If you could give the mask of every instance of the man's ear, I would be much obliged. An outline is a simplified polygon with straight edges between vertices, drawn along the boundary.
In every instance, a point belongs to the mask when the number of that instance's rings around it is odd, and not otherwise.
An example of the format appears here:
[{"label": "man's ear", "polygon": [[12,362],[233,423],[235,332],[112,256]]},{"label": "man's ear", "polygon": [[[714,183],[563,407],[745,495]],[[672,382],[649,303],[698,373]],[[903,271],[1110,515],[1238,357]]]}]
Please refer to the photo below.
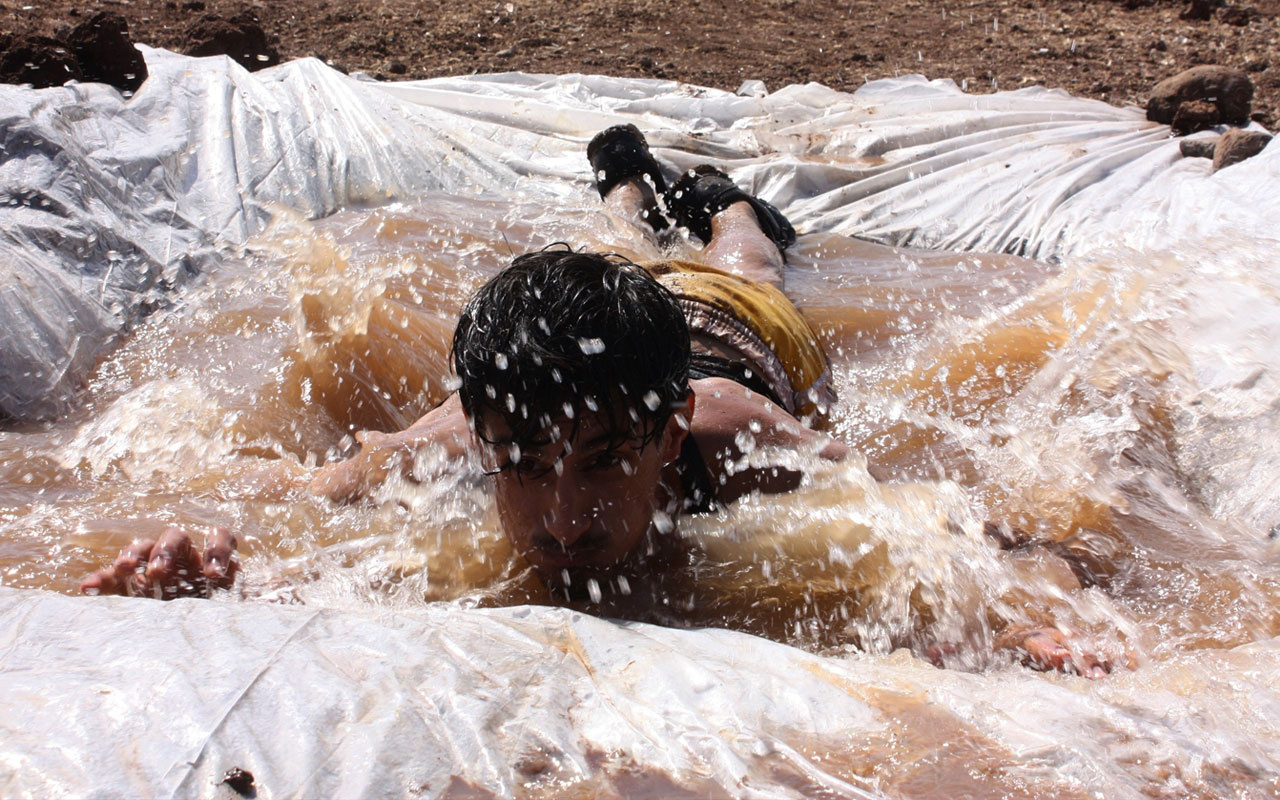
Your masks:
[{"label": "man's ear", "polygon": [[696,403],[694,391],[690,389],[687,394],[683,405],[674,409],[666,424],[662,441],[662,450],[661,455],[663,463],[670,463],[678,457],[685,438],[689,435],[692,420]]}]

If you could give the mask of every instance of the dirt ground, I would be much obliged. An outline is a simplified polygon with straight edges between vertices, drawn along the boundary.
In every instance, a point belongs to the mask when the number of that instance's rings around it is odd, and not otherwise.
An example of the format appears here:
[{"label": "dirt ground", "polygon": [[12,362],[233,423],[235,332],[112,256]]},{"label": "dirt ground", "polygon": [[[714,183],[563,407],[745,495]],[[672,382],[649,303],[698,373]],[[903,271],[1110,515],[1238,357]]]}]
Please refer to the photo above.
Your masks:
[{"label": "dirt ground", "polygon": [[1189,0],[853,0],[847,3],[818,0],[694,0],[682,3],[653,0],[496,0],[287,0],[271,3],[246,3],[242,0],[0,0],[0,30],[16,33],[52,33],[101,9],[123,14],[135,41],[183,51],[187,27],[203,13],[230,15],[249,8],[259,19],[285,60],[314,55],[345,71],[362,71],[390,80],[502,71],[585,72],[672,79],[733,90],[745,79],[762,79],[771,90],[796,82],[814,81],[851,91],[869,79],[910,73],[951,79],[975,93],[1040,84],[1118,104],[1144,104],[1151,85],[1197,63],[1215,63],[1246,70],[1255,83],[1254,117],[1273,130],[1280,108],[1280,0],[1197,0],[1209,19],[1182,19]]}]

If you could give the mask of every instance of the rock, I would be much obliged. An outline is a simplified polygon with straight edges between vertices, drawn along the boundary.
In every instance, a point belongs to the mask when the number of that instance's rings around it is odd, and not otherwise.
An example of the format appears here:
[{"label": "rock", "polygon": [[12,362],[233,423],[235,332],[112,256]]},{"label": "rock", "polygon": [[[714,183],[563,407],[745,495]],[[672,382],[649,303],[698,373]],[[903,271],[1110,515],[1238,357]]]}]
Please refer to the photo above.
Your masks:
[{"label": "rock", "polygon": [[1213,11],[1217,6],[1221,5],[1221,0],[1191,0],[1190,4],[1181,12],[1180,17],[1185,20],[1191,20],[1206,21],[1212,18]]},{"label": "rock", "polygon": [[20,35],[9,40],[0,59],[0,82],[15,84],[30,84],[35,88],[45,88],[59,86],[72,79],[82,79],[82,74],[74,54],[64,42],[44,36]]},{"label": "rock", "polygon": [[1251,6],[1239,7],[1241,6],[1229,6],[1221,9],[1218,14],[1219,20],[1227,24],[1243,27],[1249,25],[1258,15],[1257,10]]},{"label": "rock", "polygon": [[79,24],[69,33],[67,41],[78,61],[85,80],[110,84],[123,92],[135,92],[147,77],[147,67],[141,54],[130,39],[126,20],[118,14],[100,11]]},{"label": "rock", "polygon": [[258,19],[246,11],[230,17],[222,17],[212,14],[202,15],[186,29],[182,50],[185,54],[198,57],[220,55],[227,55],[249,71],[253,71],[278,64],[280,60],[279,55],[259,23]]},{"label": "rock", "polygon": [[1214,154],[1213,167],[1215,171],[1247,159],[1262,151],[1272,139],[1271,135],[1262,132],[1239,129],[1231,129],[1224,133],[1218,141]]},{"label": "rock", "polygon": [[1172,128],[1177,135],[1185,135],[1214,127],[1222,120],[1218,107],[1211,102],[1204,100],[1192,100],[1180,104],[1171,123]]},{"label": "rock", "polygon": [[1184,71],[1157,84],[1153,89],[1147,105],[1147,119],[1167,124],[1172,123],[1179,106],[1186,101],[1206,100],[1216,105],[1220,115],[1220,121],[1229,124],[1241,124],[1249,119],[1254,88],[1252,83],[1243,71],[1216,65],[1201,65]]},{"label": "rock", "polygon": [[1181,155],[1188,158],[1213,158],[1216,145],[1219,137],[1211,138],[1189,139],[1181,140],[1179,144]]}]

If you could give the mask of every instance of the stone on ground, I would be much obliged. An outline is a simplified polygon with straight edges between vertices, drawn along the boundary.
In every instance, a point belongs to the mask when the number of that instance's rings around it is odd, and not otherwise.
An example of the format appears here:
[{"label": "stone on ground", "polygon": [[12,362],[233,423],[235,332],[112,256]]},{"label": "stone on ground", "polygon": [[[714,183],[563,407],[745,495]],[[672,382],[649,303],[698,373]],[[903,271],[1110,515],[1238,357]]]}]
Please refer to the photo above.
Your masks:
[{"label": "stone on ground", "polygon": [[1206,101],[1215,105],[1220,115],[1220,122],[1228,124],[1243,124],[1249,120],[1254,89],[1252,82],[1243,71],[1216,65],[1202,65],[1186,70],[1159,83],[1153,89],[1147,105],[1147,119],[1171,125],[1180,106],[1184,103],[1194,101]]},{"label": "stone on ground", "polygon": [[1213,167],[1215,171],[1224,167],[1244,161],[1262,151],[1272,139],[1271,135],[1262,132],[1239,129],[1232,129],[1225,132],[1219,140],[1214,153]]}]

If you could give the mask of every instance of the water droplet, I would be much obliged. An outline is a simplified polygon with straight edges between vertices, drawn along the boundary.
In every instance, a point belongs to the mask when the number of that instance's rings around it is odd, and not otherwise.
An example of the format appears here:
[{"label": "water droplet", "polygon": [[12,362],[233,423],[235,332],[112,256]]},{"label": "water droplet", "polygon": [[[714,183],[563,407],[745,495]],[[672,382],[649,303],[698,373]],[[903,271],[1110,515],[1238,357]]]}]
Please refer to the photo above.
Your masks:
[{"label": "water droplet", "polygon": [[589,597],[593,603],[600,603],[602,599],[602,594],[600,586],[595,577],[587,580],[587,586]]},{"label": "water droplet", "polygon": [[651,411],[656,411],[660,404],[660,399],[656,392],[649,390],[643,397],[643,401],[648,409]]},{"label": "water droplet", "polygon": [[578,345],[583,353],[589,355],[593,355],[601,353],[605,351],[605,344],[601,339],[592,337],[593,338],[578,338]]},{"label": "water droplet", "polygon": [[659,533],[666,534],[671,533],[674,529],[674,523],[670,515],[660,509],[654,511],[653,516],[653,523],[655,528]]},{"label": "water droplet", "polygon": [[496,353],[494,356],[494,362],[496,367],[500,370],[507,370],[509,363],[507,355],[503,353]]}]

